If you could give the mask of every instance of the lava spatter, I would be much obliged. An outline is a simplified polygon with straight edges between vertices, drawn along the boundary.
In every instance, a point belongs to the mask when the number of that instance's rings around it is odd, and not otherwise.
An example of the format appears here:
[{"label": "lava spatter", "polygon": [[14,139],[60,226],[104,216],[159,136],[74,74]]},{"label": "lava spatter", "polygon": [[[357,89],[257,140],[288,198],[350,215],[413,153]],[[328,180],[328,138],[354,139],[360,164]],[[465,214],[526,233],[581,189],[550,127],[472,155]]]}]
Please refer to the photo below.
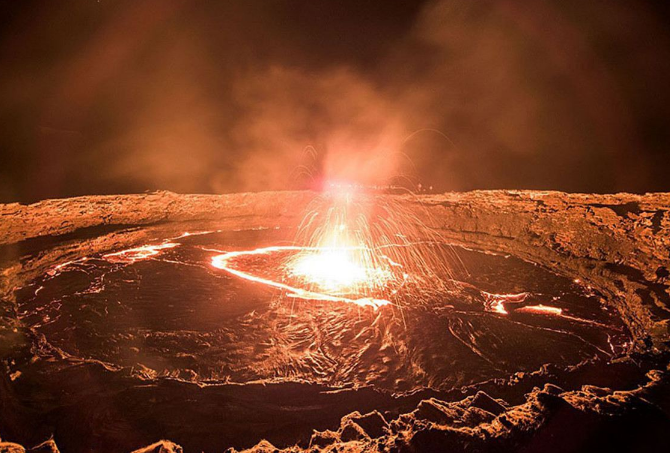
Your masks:
[{"label": "lava spatter", "polygon": [[[375,309],[390,303],[387,299],[366,296],[360,297],[350,292],[372,279],[375,281],[371,284],[380,285],[379,280],[391,277],[383,271],[364,269],[345,257],[349,250],[323,250],[312,248],[285,246],[276,246],[256,249],[248,251],[237,251],[217,255],[212,258],[212,266],[226,271],[240,278],[286,291],[288,297],[312,300],[353,303],[360,306],[369,306]],[[267,258],[273,255],[295,255],[300,253],[308,253],[307,257],[296,263],[294,268],[287,269],[285,265],[265,266],[265,272],[274,271],[276,276],[265,277],[254,273],[254,268],[245,267],[245,259],[258,257]],[[320,291],[297,287],[297,283],[285,283],[290,277],[299,282],[303,276],[322,287]],[[334,259],[332,255],[337,255],[339,259]]]}]

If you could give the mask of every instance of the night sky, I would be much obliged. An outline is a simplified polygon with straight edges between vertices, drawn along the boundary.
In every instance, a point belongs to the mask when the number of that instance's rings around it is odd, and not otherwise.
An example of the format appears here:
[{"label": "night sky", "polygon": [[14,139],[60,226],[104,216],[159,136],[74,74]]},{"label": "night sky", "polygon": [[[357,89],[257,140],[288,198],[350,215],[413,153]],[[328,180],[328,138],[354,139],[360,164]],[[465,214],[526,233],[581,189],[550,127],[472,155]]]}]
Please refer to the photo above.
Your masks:
[{"label": "night sky", "polygon": [[557,0],[529,1],[360,1],[242,0],[234,1],[0,1],[0,203],[92,194],[130,193],[161,189],[187,193],[216,193],[317,187],[325,181],[432,187],[436,191],[486,189],[541,189],[577,192],[670,191],[670,7],[667,2]]}]

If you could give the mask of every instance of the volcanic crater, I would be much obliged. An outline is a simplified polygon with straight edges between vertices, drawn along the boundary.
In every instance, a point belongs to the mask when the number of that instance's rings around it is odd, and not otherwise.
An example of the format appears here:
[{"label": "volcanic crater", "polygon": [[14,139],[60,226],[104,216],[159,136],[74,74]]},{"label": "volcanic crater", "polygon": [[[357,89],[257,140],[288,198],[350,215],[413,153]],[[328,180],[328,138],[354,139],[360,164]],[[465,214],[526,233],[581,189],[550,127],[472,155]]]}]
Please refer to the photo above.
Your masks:
[{"label": "volcanic crater", "polygon": [[[284,265],[296,251],[296,231],[306,207],[320,196],[312,191],[219,195],[181,195],[165,192],[137,195],[97,196],[0,206],[3,371],[0,407],[2,445],[37,451],[222,451],[226,449],[259,451],[434,451],[448,447],[471,451],[564,451],[591,446],[645,445],[655,449],[667,448],[670,406],[668,371],[670,292],[667,281],[670,244],[670,195],[588,195],[522,191],[488,191],[421,196],[375,195],[410,213],[429,233],[432,250],[450,272],[441,276],[431,272],[412,282],[420,267],[408,269],[391,292],[358,299],[350,293],[325,293],[294,283]],[[220,256],[235,256],[223,266]]]}]

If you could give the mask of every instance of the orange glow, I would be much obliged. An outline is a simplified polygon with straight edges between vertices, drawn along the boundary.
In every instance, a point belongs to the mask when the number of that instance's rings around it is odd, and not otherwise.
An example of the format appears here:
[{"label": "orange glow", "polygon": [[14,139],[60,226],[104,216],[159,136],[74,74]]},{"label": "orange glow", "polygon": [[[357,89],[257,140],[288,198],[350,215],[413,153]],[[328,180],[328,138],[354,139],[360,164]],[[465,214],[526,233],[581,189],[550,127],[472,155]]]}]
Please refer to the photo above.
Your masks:
[{"label": "orange glow", "polygon": [[180,244],[169,242],[157,245],[146,245],[117,252],[107,254],[102,257],[109,262],[118,263],[133,263],[139,261],[158,255],[161,250],[175,247]]},{"label": "orange glow", "polygon": [[527,293],[509,294],[497,294],[482,292],[486,298],[485,308],[487,311],[505,315],[509,314],[504,304],[517,304],[523,302],[528,295]]},{"label": "orange glow", "polygon": [[356,258],[357,249],[351,248],[313,250],[304,254],[294,262],[290,271],[294,275],[316,285],[326,291],[341,291],[350,289],[360,285],[381,286],[390,278],[390,272],[384,269],[364,267]]},{"label": "orange glow", "polygon": [[312,253],[320,251],[313,248],[308,248],[288,246],[276,246],[272,247],[261,248],[249,251],[240,251],[230,252],[214,256],[212,259],[212,266],[230,273],[238,277],[251,281],[287,291],[287,296],[309,300],[317,300],[337,302],[346,302],[353,303],[360,306],[369,306],[375,309],[390,303],[388,300],[368,297],[354,298],[335,295],[322,292],[317,292],[295,287],[288,284],[255,275],[248,271],[236,268],[235,263],[236,258],[253,255],[268,255],[277,252],[289,251],[308,252]]},{"label": "orange glow", "polygon": [[494,302],[494,303],[491,307],[493,312],[500,314],[508,314],[501,300],[499,300]]},{"label": "orange glow", "polygon": [[84,258],[77,260],[68,261],[57,265],[55,266],[51,269],[47,271],[47,275],[52,276],[54,276],[60,273],[60,271],[73,264],[74,264],[85,261],[89,258],[85,257]]},{"label": "orange glow", "polygon": [[[348,302],[363,306],[377,307],[406,300],[421,301],[422,297],[443,288],[449,276],[446,258],[435,244],[441,243],[440,238],[410,209],[385,197],[363,192],[360,187],[349,185],[337,185],[314,201],[308,208],[298,229],[295,239],[296,246],[268,247],[250,251],[232,252],[215,256],[212,260],[212,265],[242,278],[285,290],[289,296],[305,299]],[[280,268],[272,270],[255,268],[253,257],[263,256],[271,260],[282,258],[274,266]],[[412,298],[395,297],[402,287],[404,293],[412,291]]]},{"label": "orange glow", "polygon": [[372,239],[363,237],[354,231],[355,225],[351,226],[347,224],[347,218],[342,212],[338,212],[318,228],[317,233],[310,238],[310,246],[302,248],[293,258],[286,263],[288,274],[314,291],[323,292],[333,295],[354,294],[363,294],[384,291],[396,276],[393,267],[402,267],[370,245]]},{"label": "orange glow", "polygon": [[553,315],[557,316],[561,316],[563,311],[561,308],[549,306],[541,305],[542,304],[534,306],[528,306],[522,307],[516,310],[518,312],[537,314]]}]

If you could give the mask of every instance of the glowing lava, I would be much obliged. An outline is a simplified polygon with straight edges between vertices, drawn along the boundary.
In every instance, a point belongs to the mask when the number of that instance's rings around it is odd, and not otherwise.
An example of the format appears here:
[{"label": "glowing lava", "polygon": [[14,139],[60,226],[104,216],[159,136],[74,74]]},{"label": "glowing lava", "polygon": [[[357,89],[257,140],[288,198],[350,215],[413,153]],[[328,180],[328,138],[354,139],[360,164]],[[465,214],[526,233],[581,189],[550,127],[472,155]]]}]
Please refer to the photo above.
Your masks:
[{"label": "glowing lava", "polygon": [[561,308],[550,306],[546,306],[541,304],[539,305],[522,307],[516,310],[518,312],[523,312],[535,314],[542,314],[560,316],[563,314],[563,310]]},{"label": "glowing lava", "polygon": [[319,287],[325,291],[334,292],[347,292],[357,287],[382,287],[393,277],[388,270],[382,268],[366,267],[358,257],[363,249],[357,248],[325,248],[323,249],[310,250],[300,255],[292,264],[290,270],[291,274]]},{"label": "glowing lava", "polygon": [[[242,278],[285,290],[289,296],[305,299],[349,302],[364,306],[378,307],[389,304],[392,297],[397,302],[403,298],[394,297],[401,288],[413,289],[411,301],[415,304],[425,295],[442,287],[445,282],[442,276],[449,276],[445,257],[435,245],[441,242],[439,236],[422,222],[416,213],[387,197],[357,192],[349,187],[325,193],[310,204],[298,228],[294,242],[298,246],[270,247],[247,251],[227,253],[213,257],[212,265]],[[258,259],[268,260],[260,267]]]},{"label": "glowing lava", "polygon": [[[363,278],[368,272],[347,259],[342,258],[346,251],[323,250],[309,247],[275,246],[246,251],[236,251],[217,255],[212,258],[212,266],[247,280],[284,290],[288,296],[302,299],[352,303],[362,306],[369,306],[375,308],[389,304],[389,300],[371,297],[344,296],[357,279]],[[296,269],[288,273],[294,275],[306,275],[310,279],[324,278],[318,282],[325,288],[330,288],[330,292],[326,289],[322,292],[302,288],[268,277],[256,275],[251,270],[244,268],[244,258],[255,257],[267,257],[271,255],[282,253],[306,253],[297,262]],[[329,259],[334,256],[339,258],[334,262]]]},{"label": "glowing lava", "polygon": [[108,261],[114,263],[127,263],[131,264],[151,257],[157,256],[161,250],[176,247],[180,244],[172,242],[167,242],[157,245],[146,245],[103,255],[103,258]]}]

